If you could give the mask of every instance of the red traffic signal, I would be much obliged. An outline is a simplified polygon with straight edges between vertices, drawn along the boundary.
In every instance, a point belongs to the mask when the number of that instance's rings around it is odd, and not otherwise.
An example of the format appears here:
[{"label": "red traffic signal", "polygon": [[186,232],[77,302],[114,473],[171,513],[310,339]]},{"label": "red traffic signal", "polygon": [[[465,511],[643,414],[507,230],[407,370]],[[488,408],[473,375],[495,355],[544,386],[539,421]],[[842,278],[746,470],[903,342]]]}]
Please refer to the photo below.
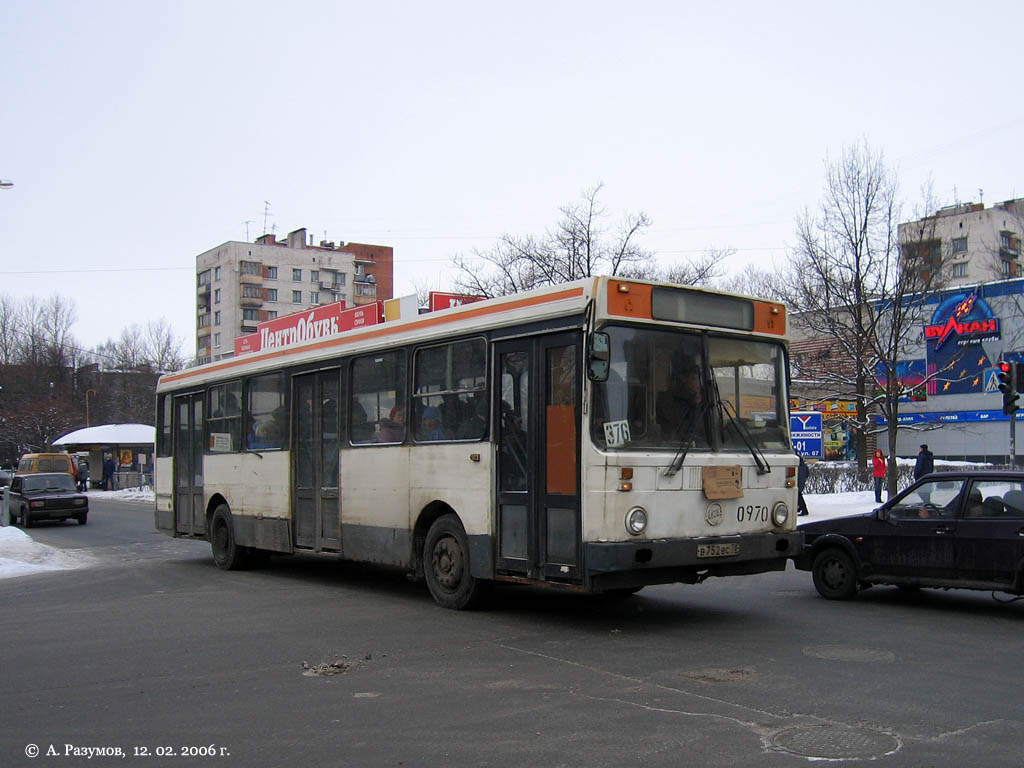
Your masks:
[{"label": "red traffic signal", "polygon": [[1018,409],[1018,403],[1019,397],[1016,379],[1021,368],[1019,364],[1003,361],[998,364],[998,387],[1003,395],[1003,412],[1012,416]]}]

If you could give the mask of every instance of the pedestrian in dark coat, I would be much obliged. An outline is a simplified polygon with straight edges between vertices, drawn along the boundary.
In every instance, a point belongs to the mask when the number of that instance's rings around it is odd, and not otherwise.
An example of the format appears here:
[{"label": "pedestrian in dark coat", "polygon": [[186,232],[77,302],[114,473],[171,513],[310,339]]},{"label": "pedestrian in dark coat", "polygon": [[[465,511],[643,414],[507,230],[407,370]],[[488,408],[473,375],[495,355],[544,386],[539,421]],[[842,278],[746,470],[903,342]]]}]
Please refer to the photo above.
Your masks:
[{"label": "pedestrian in dark coat", "polygon": [[809,514],[804,497],[803,492],[806,481],[809,475],[809,468],[802,455],[799,455],[799,462],[797,474],[798,498],[798,516],[805,516]]},{"label": "pedestrian in dark coat", "polygon": [[115,465],[112,459],[108,456],[103,463],[103,471],[102,486],[104,490],[114,490],[113,485],[113,477],[115,470]]},{"label": "pedestrian in dark coat", "polygon": [[914,477],[915,481],[928,474],[934,471],[934,459],[933,454],[928,448],[927,444],[922,444],[916,460],[914,471]]}]

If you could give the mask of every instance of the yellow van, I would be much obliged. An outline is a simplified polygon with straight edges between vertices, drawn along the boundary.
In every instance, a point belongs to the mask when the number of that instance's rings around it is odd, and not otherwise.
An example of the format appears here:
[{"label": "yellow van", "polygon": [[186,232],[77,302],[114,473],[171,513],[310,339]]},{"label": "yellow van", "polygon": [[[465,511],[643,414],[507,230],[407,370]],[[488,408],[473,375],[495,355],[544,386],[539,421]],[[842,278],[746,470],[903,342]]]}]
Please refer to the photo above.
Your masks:
[{"label": "yellow van", "polygon": [[65,472],[69,474],[77,481],[77,466],[72,455],[64,453],[30,453],[22,455],[16,470],[16,474],[31,474],[49,472]]}]

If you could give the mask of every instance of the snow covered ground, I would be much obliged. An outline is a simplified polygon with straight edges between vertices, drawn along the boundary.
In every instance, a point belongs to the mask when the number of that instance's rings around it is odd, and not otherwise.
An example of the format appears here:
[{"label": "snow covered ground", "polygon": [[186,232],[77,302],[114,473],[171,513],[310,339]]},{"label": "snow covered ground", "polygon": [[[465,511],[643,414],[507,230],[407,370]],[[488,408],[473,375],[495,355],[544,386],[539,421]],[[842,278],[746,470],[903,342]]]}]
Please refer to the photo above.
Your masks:
[{"label": "snow covered ground", "polygon": [[[73,569],[88,567],[96,561],[89,553],[73,550],[61,550],[34,541],[29,533],[19,527],[9,526],[5,514],[3,524],[0,528],[0,579],[40,572]],[[128,489],[117,491],[105,491],[91,490],[87,493],[91,499],[154,502],[154,495],[151,489],[145,489]]]},{"label": "snow covered ground", "polygon": [[[6,526],[0,528],[0,579],[40,572],[90,567],[95,560],[87,553],[71,550],[61,550],[35,542],[28,533],[18,527]],[[797,520],[803,522],[870,511],[876,507],[872,491],[852,493],[811,495],[806,497],[810,514]],[[152,489],[128,489],[112,492],[89,490],[89,497],[94,499],[154,502]]]}]

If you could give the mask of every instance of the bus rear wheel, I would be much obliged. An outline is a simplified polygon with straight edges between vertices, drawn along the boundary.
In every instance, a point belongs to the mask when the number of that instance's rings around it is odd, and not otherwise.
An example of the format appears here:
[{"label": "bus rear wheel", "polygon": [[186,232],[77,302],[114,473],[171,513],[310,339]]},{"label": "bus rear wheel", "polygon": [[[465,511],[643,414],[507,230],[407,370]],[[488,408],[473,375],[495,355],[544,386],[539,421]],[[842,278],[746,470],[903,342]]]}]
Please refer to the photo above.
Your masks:
[{"label": "bus rear wheel", "polygon": [[242,568],[244,564],[244,549],[236,544],[230,511],[226,504],[221,504],[215,510],[211,520],[210,539],[213,557],[217,566],[225,570],[236,570]]},{"label": "bus rear wheel", "polygon": [[428,587],[435,601],[443,607],[458,610],[476,608],[484,598],[487,584],[471,576],[468,545],[463,526],[455,515],[449,514],[437,519],[431,526],[426,536],[423,553],[424,573]]}]

